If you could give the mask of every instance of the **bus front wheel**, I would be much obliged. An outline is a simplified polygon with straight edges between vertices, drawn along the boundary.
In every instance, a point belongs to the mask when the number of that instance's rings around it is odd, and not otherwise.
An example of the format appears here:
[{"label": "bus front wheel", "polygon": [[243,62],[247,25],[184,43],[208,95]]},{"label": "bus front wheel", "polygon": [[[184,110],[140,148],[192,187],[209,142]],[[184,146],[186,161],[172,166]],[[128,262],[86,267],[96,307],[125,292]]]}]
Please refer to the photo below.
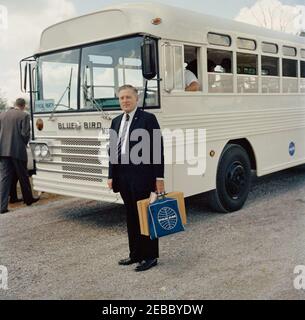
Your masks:
[{"label": "bus front wheel", "polygon": [[221,156],[217,170],[216,181],[216,189],[209,192],[209,203],[213,210],[225,213],[239,210],[244,204],[247,198],[249,192],[251,179],[251,167],[249,158],[247,152],[240,146],[236,144],[228,144],[225,148]]}]

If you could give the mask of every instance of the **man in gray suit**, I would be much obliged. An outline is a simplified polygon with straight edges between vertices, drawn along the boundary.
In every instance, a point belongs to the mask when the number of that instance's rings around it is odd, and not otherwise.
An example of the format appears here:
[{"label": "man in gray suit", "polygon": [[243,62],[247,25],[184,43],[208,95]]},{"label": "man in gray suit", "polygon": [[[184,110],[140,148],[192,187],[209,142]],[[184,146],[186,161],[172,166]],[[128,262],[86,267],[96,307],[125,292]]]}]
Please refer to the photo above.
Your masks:
[{"label": "man in gray suit", "polygon": [[0,114],[0,213],[4,213],[8,212],[8,200],[13,176],[15,171],[19,180],[24,201],[28,206],[40,199],[33,197],[27,169],[27,154],[26,147],[30,138],[30,115],[24,112],[25,106],[25,100],[21,98],[16,100],[15,107],[11,108],[7,111]]}]

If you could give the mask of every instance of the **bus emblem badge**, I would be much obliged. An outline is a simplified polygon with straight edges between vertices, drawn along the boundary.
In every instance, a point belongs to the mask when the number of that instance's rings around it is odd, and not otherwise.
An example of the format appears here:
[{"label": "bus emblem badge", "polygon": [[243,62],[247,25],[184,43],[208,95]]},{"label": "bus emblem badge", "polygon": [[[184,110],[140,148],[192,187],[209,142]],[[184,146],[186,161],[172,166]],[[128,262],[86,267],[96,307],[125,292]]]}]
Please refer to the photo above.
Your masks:
[{"label": "bus emblem badge", "polygon": [[290,142],[289,147],[289,152],[290,156],[293,156],[295,152],[295,143],[294,142]]}]

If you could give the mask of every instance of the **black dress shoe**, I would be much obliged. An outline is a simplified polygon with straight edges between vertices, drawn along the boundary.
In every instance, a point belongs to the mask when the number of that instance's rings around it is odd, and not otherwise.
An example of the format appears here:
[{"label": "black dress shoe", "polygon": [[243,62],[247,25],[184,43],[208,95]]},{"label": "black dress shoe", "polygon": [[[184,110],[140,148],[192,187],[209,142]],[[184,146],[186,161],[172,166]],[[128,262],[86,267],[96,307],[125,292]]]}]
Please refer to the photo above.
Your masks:
[{"label": "black dress shoe", "polygon": [[38,198],[34,198],[30,201],[32,202],[27,203],[26,202],[27,206],[29,206],[36,202],[40,200],[39,196]]},{"label": "black dress shoe", "polygon": [[6,209],[6,210],[1,211],[0,214],[4,214],[10,211]]},{"label": "black dress shoe", "polygon": [[135,269],[135,271],[139,272],[140,271],[144,271],[149,269],[157,265],[157,259],[148,259],[150,260],[145,260],[140,263],[139,264]]},{"label": "black dress shoe", "polygon": [[9,203],[13,204],[14,203],[22,202],[24,200],[22,199],[10,199]]},{"label": "black dress shoe", "polygon": [[118,264],[121,265],[129,265],[139,262],[130,258],[125,258],[127,259],[123,259],[119,260]]}]

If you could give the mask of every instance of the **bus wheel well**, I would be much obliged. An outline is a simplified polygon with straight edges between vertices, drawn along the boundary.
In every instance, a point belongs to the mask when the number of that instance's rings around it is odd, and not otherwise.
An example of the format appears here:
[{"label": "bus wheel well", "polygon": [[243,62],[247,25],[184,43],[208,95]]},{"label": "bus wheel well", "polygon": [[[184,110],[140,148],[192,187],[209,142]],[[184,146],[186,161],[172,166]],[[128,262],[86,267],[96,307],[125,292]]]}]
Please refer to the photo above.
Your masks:
[{"label": "bus wheel well", "polygon": [[231,140],[227,143],[230,144],[235,144],[239,145],[244,148],[247,153],[248,154],[252,170],[256,170],[257,166],[256,165],[256,160],[255,155],[253,149],[251,145],[247,139],[243,138],[244,139],[239,139]]}]

